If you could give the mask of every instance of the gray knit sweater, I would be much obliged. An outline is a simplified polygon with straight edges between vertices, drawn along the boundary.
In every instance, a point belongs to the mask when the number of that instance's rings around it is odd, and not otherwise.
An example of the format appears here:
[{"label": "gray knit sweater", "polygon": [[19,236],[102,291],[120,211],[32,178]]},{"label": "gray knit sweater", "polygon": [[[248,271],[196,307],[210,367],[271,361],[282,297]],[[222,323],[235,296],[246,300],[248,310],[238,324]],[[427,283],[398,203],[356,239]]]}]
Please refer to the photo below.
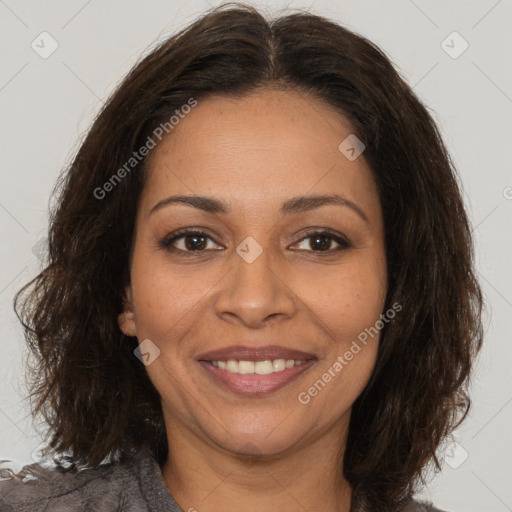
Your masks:
[{"label": "gray knit sweater", "polygon": [[[85,469],[76,473],[63,473],[55,469],[33,464],[27,465],[14,477],[0,481],[0,512],[165,512],[184,512],[173,499],[163,479],[159,464],[145,447],[131,461],[100,465],[95,468]],[[401,512],[441,512],[430,504],[411,501]],[[351,512],[371,512],[365,504],[364,497],[354,496]]]}]

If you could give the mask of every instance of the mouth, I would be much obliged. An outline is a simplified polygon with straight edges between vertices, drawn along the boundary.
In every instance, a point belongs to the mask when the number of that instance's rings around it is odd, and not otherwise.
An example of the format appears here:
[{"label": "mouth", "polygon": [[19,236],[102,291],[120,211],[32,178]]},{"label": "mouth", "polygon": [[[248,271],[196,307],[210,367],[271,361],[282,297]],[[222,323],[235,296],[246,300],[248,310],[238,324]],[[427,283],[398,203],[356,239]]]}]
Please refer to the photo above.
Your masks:
[{"label": "mouth", "polygon": [[235,346],[209,352],[198,356],[197,361],[208,374],[216,384],[235,393],[250,396],[260,396],[275,392],[289,384],[315,364],[317,359],[314,355],[300,351],[274,345],[254,348],[242,346]]}]

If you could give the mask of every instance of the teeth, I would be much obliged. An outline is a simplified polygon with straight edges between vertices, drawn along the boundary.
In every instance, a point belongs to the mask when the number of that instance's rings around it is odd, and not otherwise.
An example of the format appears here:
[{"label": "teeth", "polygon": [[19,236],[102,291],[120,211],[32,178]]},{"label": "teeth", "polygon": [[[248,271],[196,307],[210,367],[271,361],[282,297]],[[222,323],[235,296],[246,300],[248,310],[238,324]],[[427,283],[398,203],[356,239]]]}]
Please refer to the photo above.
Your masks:
[{"label": "teeth", "polygon": [[238,373],[243,374],[249,374],[254,373],[255,366],[254,362],[250,361],[240,361],[238,364]]},{"label": "teeth", "polygon": [[[273,372],[281,371],[285,369],[286,365],[286,360],[282,359],[277,359],[272,362],[273,370]],[[292,361],[294,360],[289,360]]]},{"label": "teeth", "polygon": [[269,360],[264,360],[266,361],[259,361],[254,364],[254,371],[256,374],[263,375],[273,373],[273,361]]},{"label": "teeth", "polygon": [[283,359],[277,359],[273,360],[251,361],[239,361],[235,360],[221,361],[211,361],[212,365],[219,368],[233,373],[244,374],[254,374],[265,375],[281,371],[303,364],[306,361],[298,360],[296,361],[292,359],[287,360]]},{"label": "teeth", "polygon": [[239,373],[239,365],[238,361],[232,360],[228,360],[226,364],[226,370],[227,370],[234,373]]}]

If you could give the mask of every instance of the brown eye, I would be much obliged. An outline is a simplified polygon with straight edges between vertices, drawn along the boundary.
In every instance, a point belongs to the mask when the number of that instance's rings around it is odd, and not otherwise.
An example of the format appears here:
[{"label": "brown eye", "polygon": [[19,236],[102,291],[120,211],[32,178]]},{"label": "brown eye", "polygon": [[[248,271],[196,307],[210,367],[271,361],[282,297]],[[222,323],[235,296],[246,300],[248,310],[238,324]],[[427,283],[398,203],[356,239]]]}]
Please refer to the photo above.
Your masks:
[{"label": "brown eye", "polygon": [[207,243],[205,243],[206,237],[199,235],[186,235],[181,237],[184,241],[184,245],[187,250],[195,251],[193,250],[201,250],[206,248]]},{"label": "brown eye", "polygon": [[[342,237],[326,232],[314,232],[303,238],[299,244],[307,244],[299,250],[309,250],[309,252],[333,252],[350,247],[350,245],[348,241]],[[338,244],[338,247],[331,248],[333,243]]]},{"label": "brown eye", "polygon": [[309,239],[310,237],[310,247],[313,249],[317,248],[321,251],[325,251],[330,249],[331,247],[332,242],[334,241],[331,237],[323,235],[314,235],[316,236],[308,237]]},{"label": "brown eye", "polygon": [[160,245],[167,250],[171,250],[184,253],[185,254],[201,253],[209,249],[216,248],[214,247],[208,247],[208,241],[213,241],[209,235],[203,231],[193,230],[182,230],[165,239],[160,242]]}]

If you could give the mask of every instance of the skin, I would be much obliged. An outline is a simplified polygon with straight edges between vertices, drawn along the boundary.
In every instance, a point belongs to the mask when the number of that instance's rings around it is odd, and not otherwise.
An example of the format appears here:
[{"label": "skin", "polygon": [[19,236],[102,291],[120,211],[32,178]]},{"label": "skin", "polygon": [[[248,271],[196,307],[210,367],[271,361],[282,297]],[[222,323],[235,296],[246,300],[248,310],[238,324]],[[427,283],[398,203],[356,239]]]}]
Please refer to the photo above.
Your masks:
[{"label": "skin", "polygon": [[[162,467],[163,480],[182,509],[203,512],[243,510],[249,512],[318,510],[319,498],[324,512],[349,512],[353,492],[339,470],[353,404],[368,381],[375,365],[379,339],[376,335],[306,406],[297,397],[313,385],[348,349],[363,329],[373,326],[383,312],[387,283],[383,220],[377,188],[363,155],[350,162],[337,147],[353,130],[344,116],[316,98],[290,91],[262,90],[241,98],[214,96],[200,101],[150,155],[147,179],[138,209],[131,265],[131,284],[126,291],[126,306],[118,321],[124,333],[153,341],[161,353],[145,368],[161,396],[170,456]],[[254,346],[276,344],[314,354],[315,364],[282,389],[262,397],[241,396],[219,386],[195,359],[202,352],[239,344]],[[367,221],[347,205],[325,205],[306,212],[283,216],[279,210],[285,200],[298,196],[335,194],[348,198],[363,211]],[[150,212],[159,201],[175,194],[211,196],[230,205],[229,214],[214,214],[177,202]],[[159,242],[182,227],[202,228],[210,238],[195,240],[193,235],[174,241],[175,252],[166,251]],[[235,249],[250,235],[264,250],[251,264],[242,259]],[[337,241],[306,236],[326,228],[349,239],[351,245],[338,251]],[[199,245],[201,250],[188,257],[182,253],[189,248]]]}]

